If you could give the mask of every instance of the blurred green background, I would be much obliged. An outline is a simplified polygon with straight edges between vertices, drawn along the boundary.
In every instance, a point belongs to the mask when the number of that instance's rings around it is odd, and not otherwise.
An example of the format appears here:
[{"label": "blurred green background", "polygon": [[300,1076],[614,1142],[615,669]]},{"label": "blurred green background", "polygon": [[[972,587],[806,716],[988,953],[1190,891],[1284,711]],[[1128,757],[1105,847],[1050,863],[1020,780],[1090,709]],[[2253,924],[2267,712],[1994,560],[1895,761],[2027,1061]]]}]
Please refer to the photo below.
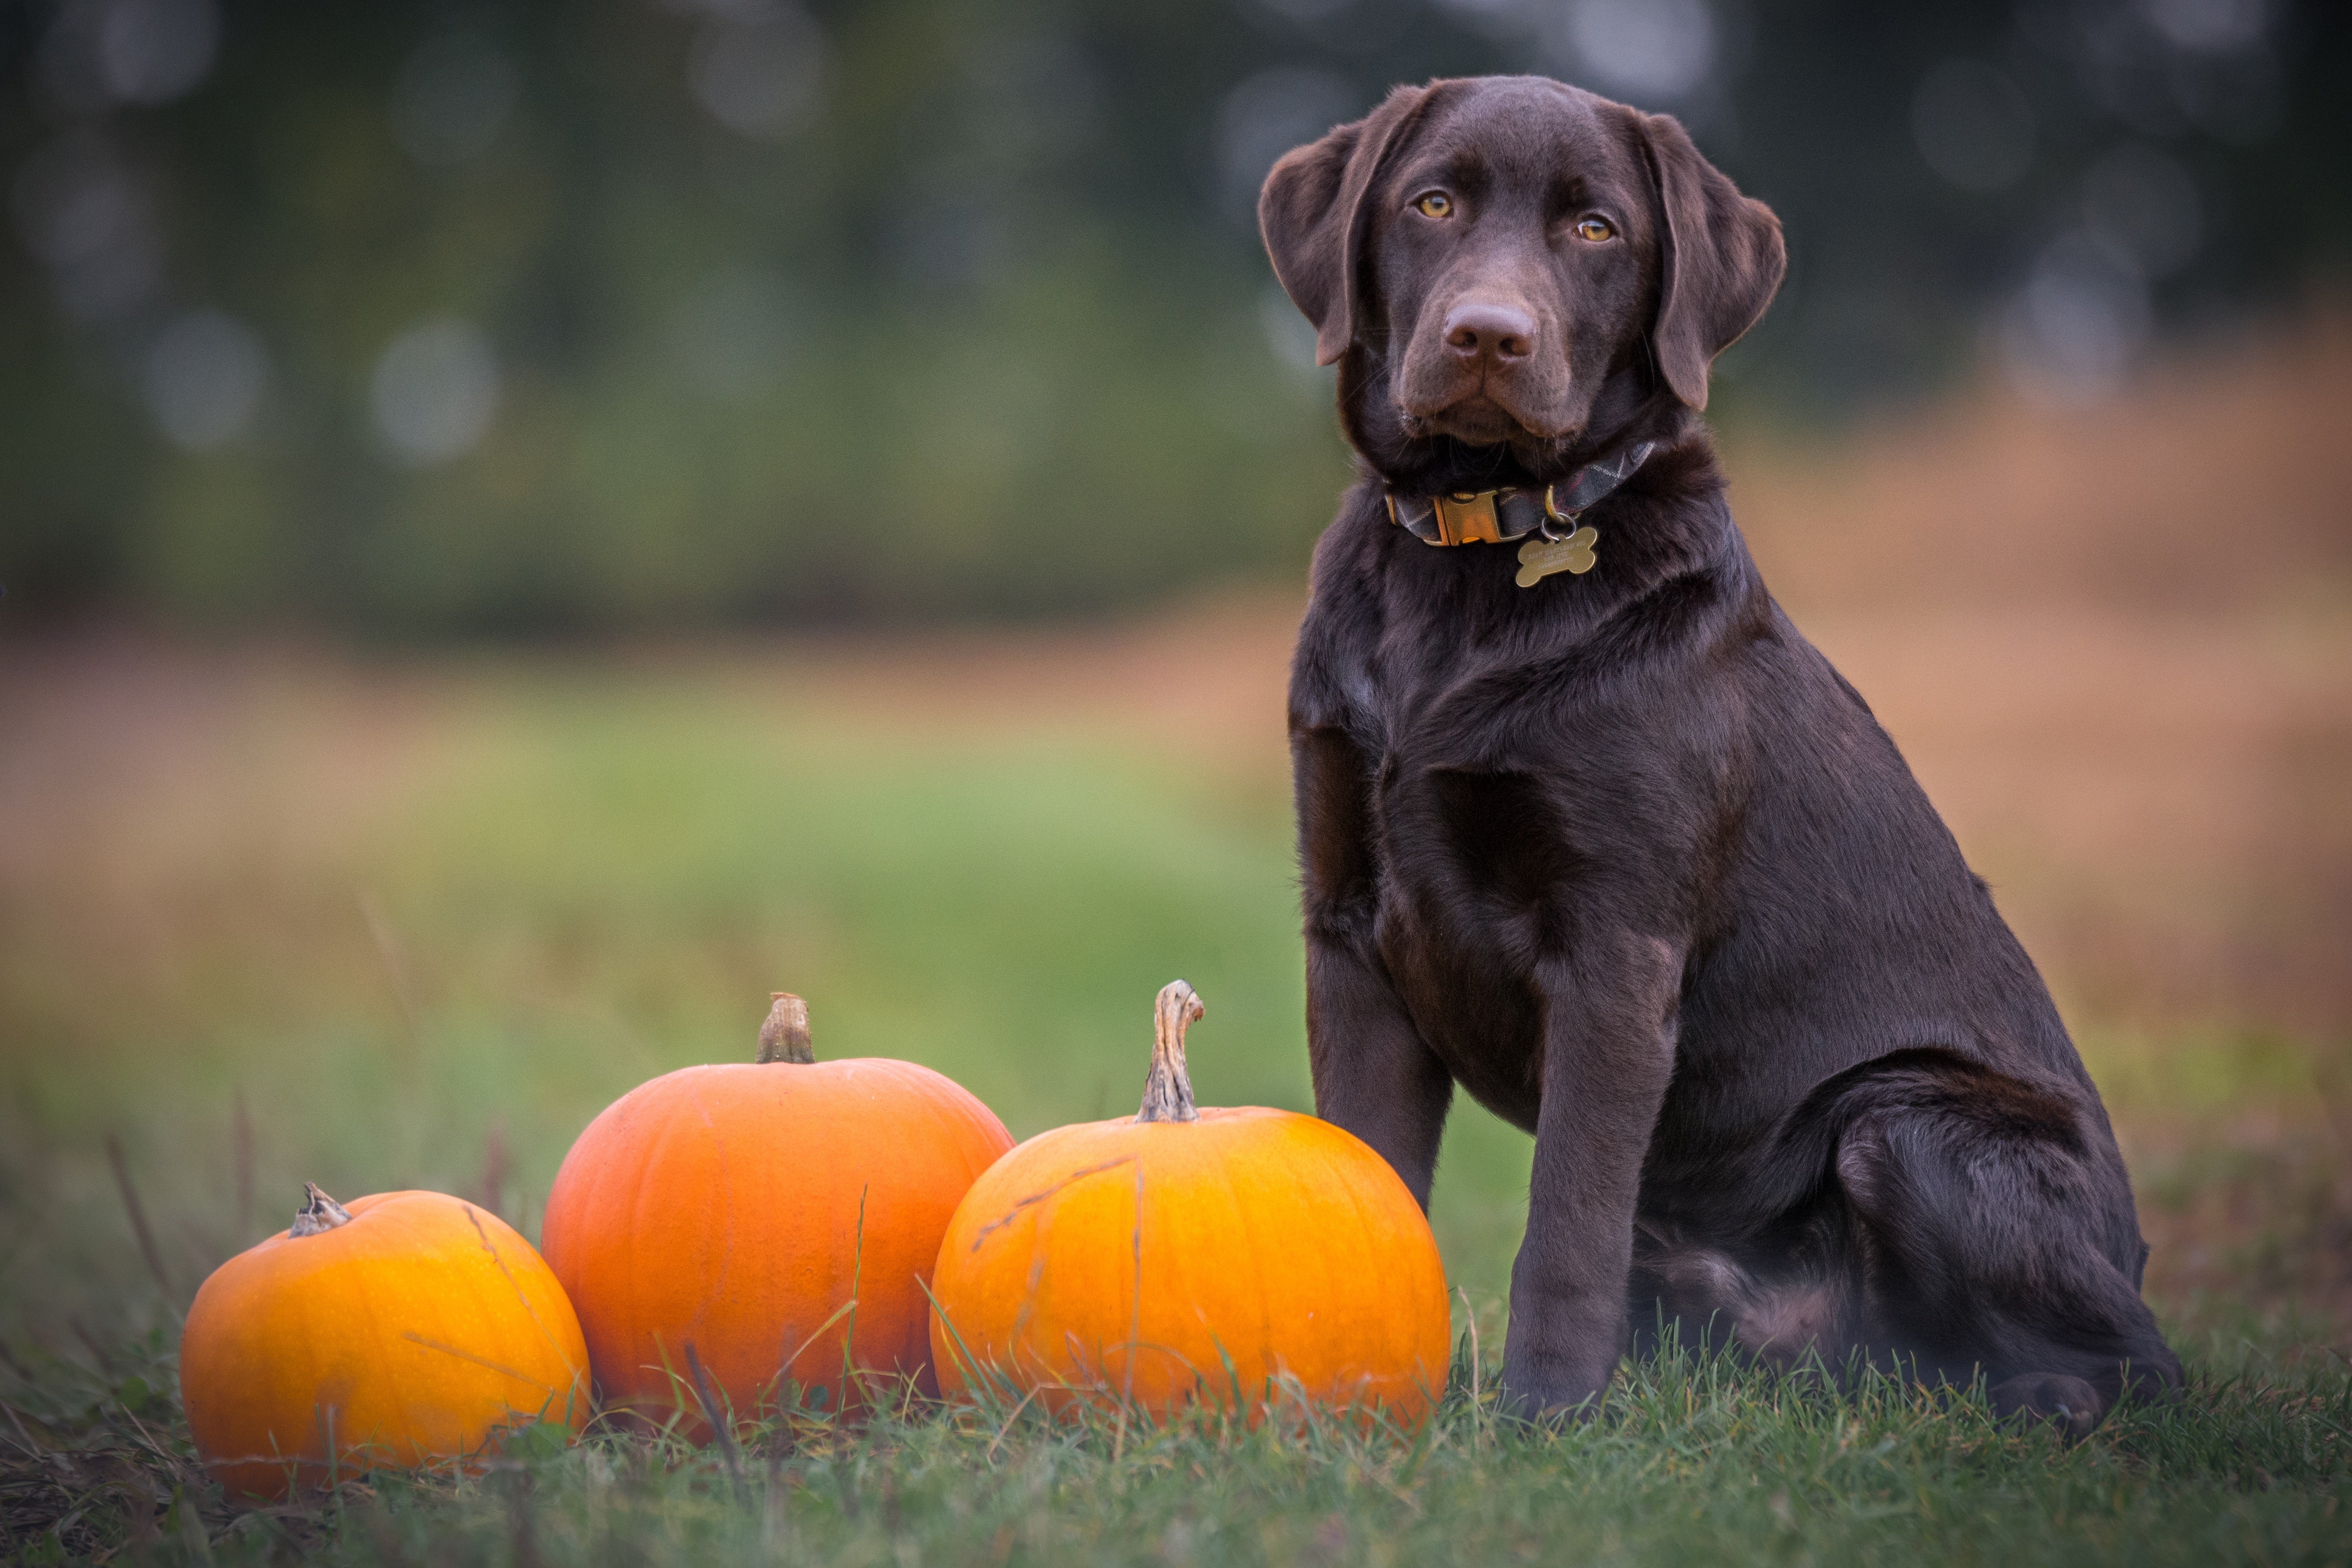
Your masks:
[{"label": "blurred green background", "polygon": [[1365,110],[1393,82],[1487,70],[1545,70],[1689,120],[1704,148],[1788,223],[1792,276],[1763,327],[1725,361],[1718,414],[1730,423],[1833,423],[1959,384],[1987,360],[2065,400],[2112,388],[2163,339],[2223,331],[2340,281],[2352,244],[2344,173],[2352,147],[2352,22],[2320,0],[1973,0],[1927,6],[1792,0],[636,0],[318,5],[303,0],[9,0],[0,7],[0,151],[16,242],[0,248],[0,609],[15,623],[121,605],[185,626],[299,625],[395,639],[1069,613],[1151,601],[1187,582],[1295,570],[1347,471],[1306,335],[1270,281],[1253,231],[1254,190],[1277,153]]}]

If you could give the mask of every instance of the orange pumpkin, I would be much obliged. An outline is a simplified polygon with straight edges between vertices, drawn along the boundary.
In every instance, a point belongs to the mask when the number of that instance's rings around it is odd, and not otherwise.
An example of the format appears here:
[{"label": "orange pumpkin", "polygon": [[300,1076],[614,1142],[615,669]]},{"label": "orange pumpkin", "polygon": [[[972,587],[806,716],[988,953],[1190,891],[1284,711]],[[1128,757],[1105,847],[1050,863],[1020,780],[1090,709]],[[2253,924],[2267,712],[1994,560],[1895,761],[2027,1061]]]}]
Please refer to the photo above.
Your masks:
[{"label": "orange pumpkin", "polygon": [[180,1358],[184,1404],[197,1453],[231,1493],[269,1498],[373,1468],[408,1468],[478,1455],[500,1427],[549,1420],[576,1430],[589,1416],[589,1359],[572,1305],[537,1252],[498,1217],[443,1193],[407,1190],[360,1197],[345,1207],[312,1185],[292,1227],[222,1264],[202,1285],[186,1318]]},{"label": "orange pumpkin", "polygon": [[707,1436],[692,1369],[698,1361],[713,1397],[745,1419],[776,1402],[788,1377],[833,1409],[859,1391],[844,1387],[845,1364],[863,1372],[912,1375],[932,1393],[925,1285],[949,1218],[971,1181],[1013,1142],[1000,1121],[974,1096],[931,1069],[887,1058],[815,1061],[801,998],[778,992],[754,1063],[686,1067],[634,1089],[594,1119],[566,1156],[549,1197],[542,1238],[547,1259],[579,1310],[597,1381],[606,1404]]},{"label": "orange pumpkin", "polygon": [[1328,1406],[1383,1406],[1395,1418],[1417,1424],[1444,1388],[1450,1356],[1449,1301],[1438,1249],[1420,1207],[1383,1158],[1347,1132],[1311,1116],[1259,1107],[1195,1110],[1184,1064],[1183,1031],[1203,1010],[1190,987],[1178,980],[1159,996],[1155,1048],[1141,1109],[1136,1117],[1061,1127],[1026,1141],[980,1177],[958,1209],[942,1244],[933,1281],[939,1311],[931,1333],[943,1390],[956,1395],[986,1379],[1063,1410],[1077,1401],[1132,1401],[1159,1415],[1195,1399],[1236,1403],[1255,1417],[1271,1399],[1301,1396]]}]

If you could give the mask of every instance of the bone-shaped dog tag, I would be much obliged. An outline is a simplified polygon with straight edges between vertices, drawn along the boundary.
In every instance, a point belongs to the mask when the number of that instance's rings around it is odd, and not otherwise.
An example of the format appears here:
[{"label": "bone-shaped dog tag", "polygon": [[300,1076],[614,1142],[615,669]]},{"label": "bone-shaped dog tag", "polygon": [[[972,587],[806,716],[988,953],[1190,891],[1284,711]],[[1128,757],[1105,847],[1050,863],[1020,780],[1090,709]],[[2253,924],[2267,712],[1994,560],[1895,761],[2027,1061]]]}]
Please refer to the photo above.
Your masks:
[{"label": "bone-shaped dog tag", "polygon": [[1587,525],[1560,538],[1531,538],[1522,547],[1517,558],[1521,565],[1514,581],[1522,588],[1530,587],[1548,575],[1565,570],[1573,575],[1591,570],[1596,560],[1597,529]]}]

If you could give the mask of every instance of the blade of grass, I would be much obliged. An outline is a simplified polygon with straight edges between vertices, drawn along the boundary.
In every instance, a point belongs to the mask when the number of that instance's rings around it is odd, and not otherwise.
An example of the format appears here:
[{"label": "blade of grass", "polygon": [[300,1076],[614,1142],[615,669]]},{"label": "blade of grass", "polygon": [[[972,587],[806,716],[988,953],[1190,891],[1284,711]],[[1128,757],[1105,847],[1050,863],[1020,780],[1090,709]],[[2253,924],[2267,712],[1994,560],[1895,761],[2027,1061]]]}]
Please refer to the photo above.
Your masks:
[{"label": "blade of grass", "polygon": [[730,1421],[723,1420],[694,1341],[689,1339],[683,1343],[683,1353],[687,1362],[692,1386],[701,1406],[706,1419],[710,1425],[725,1467],[739,1495],[744,1495],[744,1478]]},{"label": "blade of grass", "polygon": [[119,1138],[110,1132],[105,1137],[104,1144],[113,1177],[145,1264],[167,1303],[174,1301],[174,1291],[130,1174]]}]

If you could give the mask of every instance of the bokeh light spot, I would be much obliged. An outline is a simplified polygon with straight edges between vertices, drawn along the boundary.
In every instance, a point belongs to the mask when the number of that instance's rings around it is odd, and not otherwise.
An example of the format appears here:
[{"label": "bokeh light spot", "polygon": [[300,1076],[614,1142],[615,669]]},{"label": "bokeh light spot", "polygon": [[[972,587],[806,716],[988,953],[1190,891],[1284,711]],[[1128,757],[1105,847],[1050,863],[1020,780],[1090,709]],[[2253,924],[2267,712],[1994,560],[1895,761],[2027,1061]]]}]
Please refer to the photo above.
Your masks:
[{"label": "bokeh light spot", "polygon": [[2077,228],[2057,236],[2038,256],[2024,285],[2000,311],[1995,332],[2005,368],[2018,389],[2039,401],[2063,406],[2094,402],[2113,393],[2146,348],[2153,325],[2147,286],[2129,255],[2113,238],[2090,228]]},{"label": "bokeh light spot", "polygon": [[218,51],[221,19],[214,0],[70,0],[58,9],[39,47],[44,78],[52,94],[65,106],[79,112],[96,112],[116,105],[156,106],[176,100],[194,89],[210,71]]},{"label": "bokeh light spot", "polygon": [[688,80],[697,100],[716,119],[736,133],[756,140],[781,140],[800,128],[814,108],[824,66],[824,37],[815,22],[796,7],[777,5],[711,16],[698,28],[688,57]]},{"label": "bokeh light spot", "polygon": [[1654,102],[1673,102],[1688,97],[1705,84],[1715,65],[1717,43],[1714,17],[1704,0],[1573,0],[1560,14],[1565,40],[1596,88]]},{"label": "bokeh light spot", "polygon": [[157,336],[145,357],[141,381],[143,400],[159,431],[174,444],[194,452],[221,447],[245,434],[253,423],[269,379],[268,357],[259,339],[245,323],[221,310],[210,309],[190,312],[173,321]]},{"label": "bokeh light spot", "polygon": [[217,50],[220,19],[212,0],[111,0],[100,32],[98,57],[102,79],[116,98],[127,103],[152,105],[173,101],[193,89],[209,71]]},{"label": "bokeh light spot", "polygon": [[499,390],[499,364],[488,342],[474,325],[453,318],[436,318],[415,324],[394,340],[380,358],[371,382],[371,410],[377,433],[390,455],[412,466],[427,466],[453,460],[472,449],[483,436],[496,410]]},{"label": "bokeh light spot", "polygon": [[2270,23],[2270,7],[2265,0],[2143,0],[2147,19],[2168,42],[2185,49],[2221,53],[2244,48],[2262,41]]}]

